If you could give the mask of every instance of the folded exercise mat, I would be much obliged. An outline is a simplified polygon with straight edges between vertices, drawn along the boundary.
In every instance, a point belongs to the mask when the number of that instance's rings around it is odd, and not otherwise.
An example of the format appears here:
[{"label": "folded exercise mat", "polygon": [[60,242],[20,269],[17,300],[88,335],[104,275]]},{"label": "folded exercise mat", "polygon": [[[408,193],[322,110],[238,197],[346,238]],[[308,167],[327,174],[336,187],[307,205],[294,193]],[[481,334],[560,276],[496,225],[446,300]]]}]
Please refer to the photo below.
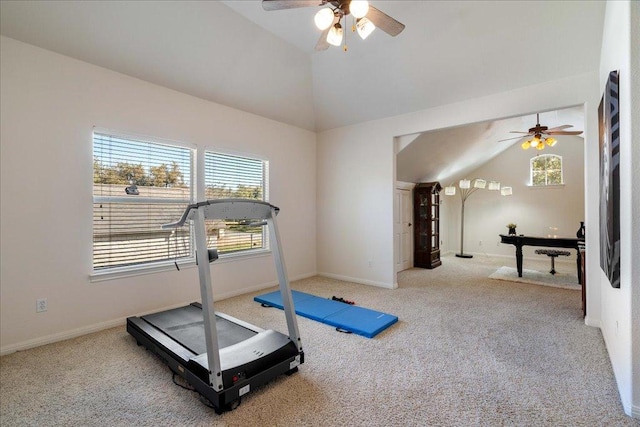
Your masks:
[{"label": "folded exercise mat", "polygon": [[[370,338],[376,335],[398,321],[398,317],[393,315],[320,297],[302,292],[293,290],[292,295],[296,314],[350,332]],[[265,305],[283,309],[282,299],[279,291],[268,293],[254,297],[255,301]]]}]

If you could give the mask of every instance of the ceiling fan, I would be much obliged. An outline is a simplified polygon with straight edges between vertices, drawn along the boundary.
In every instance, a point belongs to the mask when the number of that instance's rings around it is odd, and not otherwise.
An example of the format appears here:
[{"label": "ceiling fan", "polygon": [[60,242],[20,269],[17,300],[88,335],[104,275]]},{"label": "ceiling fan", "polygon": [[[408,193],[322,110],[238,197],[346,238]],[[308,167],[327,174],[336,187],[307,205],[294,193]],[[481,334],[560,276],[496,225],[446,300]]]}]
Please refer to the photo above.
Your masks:
[{"label": "ceiling fan", "polygon": [[528,130],[527,132],[523,131],[512,131],[509,133],[515,133],[526,134],[515,137],[504,139],[497,142],[499,142],[516,139],[520,139],[530,136],[533,138],[528,139],[521,144],[522,149],[535,148],[542,151],[545,147],[545,144],[552,147],[558,142],[552,135],[579,135],[584,131],[569,131],[563,130],[574,126],[570,125],[564,125],[551,128],[540,125],[539,114],[536,114],[536,125]]},{"label": "ceiling fan", "polygon": [[[343,29],[340,21],[344,18],[346,27],[346,16],[351,14],[355,20],[351,30],[358,33],[362,39],[366,39],[377,27],[393,37],[404,31],[405,25],[370,5],[368,1],[347,0],[261,0],[264,11],[270,11],[305,7],[324,6],[329,6],[319,10],[316,14],[314,20],[317,27],[322,33],[315,47],[316,52],[328,49],[330,45],[340,46],[343,39]],[[348,48],[345,43],[344,50]]]}]

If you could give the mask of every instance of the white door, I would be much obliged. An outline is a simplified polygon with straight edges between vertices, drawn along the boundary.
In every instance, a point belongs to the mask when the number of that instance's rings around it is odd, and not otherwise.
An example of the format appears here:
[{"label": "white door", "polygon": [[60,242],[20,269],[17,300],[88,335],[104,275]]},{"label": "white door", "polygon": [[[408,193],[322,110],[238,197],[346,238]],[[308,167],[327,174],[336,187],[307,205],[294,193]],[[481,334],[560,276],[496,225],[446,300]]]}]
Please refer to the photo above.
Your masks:
[{"label": "white door", "polygon": [[410,189],[402,188],[397,188],[395,192],[394,202],[395,234],[394,242],[396,246],[395,248],[396,258],[396,271],[401,271],[412,267],[413,261],[413,248],[412,221],[413,215],[412,194]]},{"label": "white door", "polygon": [[401,236],[402,244],[402,270],[407,269],[412,267],[413,263],[413,232],[412,227],[413,213],[412,194],[410,190],[402,190],[402,232]]}]

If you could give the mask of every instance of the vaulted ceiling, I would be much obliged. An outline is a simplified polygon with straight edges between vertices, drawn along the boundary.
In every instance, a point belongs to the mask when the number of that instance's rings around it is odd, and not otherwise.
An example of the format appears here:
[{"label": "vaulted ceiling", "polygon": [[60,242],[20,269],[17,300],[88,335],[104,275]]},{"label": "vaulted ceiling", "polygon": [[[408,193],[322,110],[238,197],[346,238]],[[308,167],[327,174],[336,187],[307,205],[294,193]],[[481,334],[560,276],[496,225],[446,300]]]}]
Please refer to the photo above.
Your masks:
[{"label": "vaulted ceiling", "polygon": [[320,33],[313,24],[313,16],[319,8],[304,8],[265,12],[256,1],[225,1],[227,5],[312,57],[313,97],[316,126],[321,130],[397,115],[549,81],[598,69],[605,3],[597,1],[371,1],[373,5],[406,25],[406,29],[395,38],[377,30],[364,42],[351,32],[347,38],[348,52],[336,47],[316,54],[313,49]]},{"label": "vaulted ceiling", "polygon": [[[2,35],[213,102],[314,131],[320,131],[421,110],[598,70],[605,5],[604,1],[371,1],[372,5],[405,24],[407,28],[395,38],[377,30],[364,41],[347,30],[347,51],[334,47],[322,52],[313,51],[320,33],[312,22],[318,6],[266,12],[259,1],[0,1],[0,31]],[[410,136],[397,157],[398,179],[408,181],[449,179],[476,167],[510,146],[495,141],[508,137],[508,130],[531,128],[533,115]],[[569,123],[583,130],[581,108],[548,113],[550,126]],[[438,149],[447,140],[456,140],[455,150]]]},{"label": "vaulted ceiling", "polygon": [[347,31],[348,51],[333,47],[323,52],[313,52],[319,33],[312,22],[318,7],[312,7],[266,12],[258,1],[1,1],[0,30],[3,35],[192,95],[311,130],[319,131],[401,114],[597,70],[604,12],[604,1],[372,1],[372,5],[407,25],[405,31],[394,38],[377,29],[365,42]]},{"label": "vaulted ceiling", "polygon": [[[527,138],[517,138],[523,134],[510,133],[514,131],[527,131],[537,123],[538,117],[534,114],[524,116],[501,119],[445,129],[440,129],[415,135],[410,135],[402,139],[396,159],[397,180],[408,182],[429,182],[433,181],[450,182],[463,178],[489,160],[497,156],[514,144],[519,144]],[[569,131],[584,131],[584,113],[582,105],[539,114],[540,124],[549,128],[565,125],[570,125]],[[561,143],[576,136],[554,136]]]}]

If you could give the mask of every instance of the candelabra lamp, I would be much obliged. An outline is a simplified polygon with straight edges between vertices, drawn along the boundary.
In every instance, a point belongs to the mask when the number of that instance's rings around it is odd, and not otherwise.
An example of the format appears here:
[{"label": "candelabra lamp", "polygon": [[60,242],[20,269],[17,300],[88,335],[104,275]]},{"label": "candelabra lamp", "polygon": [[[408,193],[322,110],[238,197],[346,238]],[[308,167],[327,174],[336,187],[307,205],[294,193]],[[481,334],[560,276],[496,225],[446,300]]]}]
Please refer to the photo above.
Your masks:
[{"label": "candelabra lamp", "polygon": [[[461,197],[461,220],[460,243],[460,252],[456,254],[457,257],[464,258],[473,258],[472,254],[464,254],[464,225],[465,203],[469,196],[480,189],[487,189],[491,191],[500,191],[502,196],[507,196],[512,195],[512,187],[501,187],[500,183],[496,181],[492,181],[488,182],[484,179],[476,178],[471,180],[467,179],[460,180],[458,184],[460,197]],[[445,187],[445,196],[452,196],[456,194],[456,185],[450,185]]]}]

